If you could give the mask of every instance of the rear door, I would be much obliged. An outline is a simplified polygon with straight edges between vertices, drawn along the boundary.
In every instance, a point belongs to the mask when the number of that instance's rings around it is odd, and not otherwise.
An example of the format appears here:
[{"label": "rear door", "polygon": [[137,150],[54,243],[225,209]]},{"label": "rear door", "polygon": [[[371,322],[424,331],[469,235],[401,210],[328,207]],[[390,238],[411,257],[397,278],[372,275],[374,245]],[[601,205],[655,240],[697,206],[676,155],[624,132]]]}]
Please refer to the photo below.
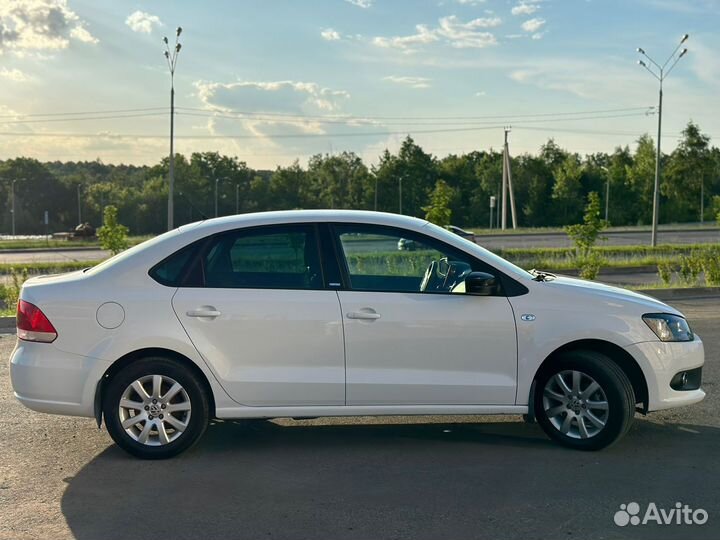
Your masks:
[{"label": "rear door", "polygon": [[217,235],[203,249],[188,281],[196,286],[181,286],[173,298],[173,308],[192,342],[211,367],[230,396],[241,404],[253,406],[345,405],[345,376],[342,326],[339,302],[335,291],[326,290],[320,260],[316,228],[314,224],[292,224],[240,229]]}]

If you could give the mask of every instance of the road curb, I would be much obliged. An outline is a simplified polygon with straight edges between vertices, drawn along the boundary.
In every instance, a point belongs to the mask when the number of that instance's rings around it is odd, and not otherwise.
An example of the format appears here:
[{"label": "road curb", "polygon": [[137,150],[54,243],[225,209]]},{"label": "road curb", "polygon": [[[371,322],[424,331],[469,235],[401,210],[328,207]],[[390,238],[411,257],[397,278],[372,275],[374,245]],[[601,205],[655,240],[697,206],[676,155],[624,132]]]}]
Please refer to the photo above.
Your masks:
[{"label": "road curb", "polygon": [[77,247],[79,246],[61,247],[33,248],[21,249],[12,248],[8,249],[0,248],[0,254],[34,253],[37,253],[75,251],[81,252],[84,251],[103,251],[103,247],[99,246],[93,246]]},{"label": "road curb", "polygon": [[16,323],[16,317],[0,317],[0,332],[7,332],[8,330],[15,329]]},{"label": "road curb", "polygon": [[703,298],[709,298],[720,297],[720,287],[696,287],[694,288],[682,288],[660,289],[653,290],[653,289],[638,290],[636,291],[663,301],[668,300],[690,299]]}]

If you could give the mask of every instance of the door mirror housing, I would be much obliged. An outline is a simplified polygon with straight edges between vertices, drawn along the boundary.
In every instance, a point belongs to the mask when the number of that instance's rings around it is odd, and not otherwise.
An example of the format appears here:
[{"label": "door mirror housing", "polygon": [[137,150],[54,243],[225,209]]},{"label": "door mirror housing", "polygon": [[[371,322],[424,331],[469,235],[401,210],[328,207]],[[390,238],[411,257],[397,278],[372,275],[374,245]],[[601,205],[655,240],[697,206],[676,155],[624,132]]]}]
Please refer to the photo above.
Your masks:
[{"label": "door mirror housing", "polygon": [[470,273],[465,279],[465,290],[467,294],[482,296],[494,296],[499,294],[501,290],[500,281],[496,276],[485,272],[476,271]]}]

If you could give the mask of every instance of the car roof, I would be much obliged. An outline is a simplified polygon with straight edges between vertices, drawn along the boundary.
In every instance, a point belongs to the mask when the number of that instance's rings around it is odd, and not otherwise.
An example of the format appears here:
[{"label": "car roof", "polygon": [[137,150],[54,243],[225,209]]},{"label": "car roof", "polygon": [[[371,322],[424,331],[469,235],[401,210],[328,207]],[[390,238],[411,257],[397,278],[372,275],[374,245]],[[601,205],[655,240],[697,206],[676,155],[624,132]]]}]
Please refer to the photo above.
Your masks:
[{"label": "car roof", "polygon": [[395,226],[416,229],[424,227],[428,221],[408,216],[390,213],[358,210],[317,209],[315,210],[286,210],[233,215],[210,219],[180,227],[181,231],[185,227],[193,226],[199,229],[213,229],[220,230],[237,226],[241,227],[268,224],[302,222],[354,222]]}]

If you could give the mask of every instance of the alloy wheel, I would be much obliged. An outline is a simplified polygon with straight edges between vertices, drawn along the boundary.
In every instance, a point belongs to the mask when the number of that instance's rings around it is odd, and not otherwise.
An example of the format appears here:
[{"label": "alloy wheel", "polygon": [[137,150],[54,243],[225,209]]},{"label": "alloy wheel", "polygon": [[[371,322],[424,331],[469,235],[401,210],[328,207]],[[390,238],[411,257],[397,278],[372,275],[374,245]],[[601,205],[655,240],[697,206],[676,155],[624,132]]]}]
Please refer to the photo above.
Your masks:
[{"label": "alloy wheel", "polygon": [[178,439],[188,427],[191,414],[191,402],[187,392],[180,383],[165,375],[154,374],[141,377],[129,385],[122,394],[119,404],[119,417],[122,427],[131,438],[142,444],[150,446],[163,446]]},{"label": "alloy wheel", "polygon": [[545,414],[552,425],[562,434],[573,439],[587,439],[596,436],[604,429],[609,417],[609,405],[605,392],[597,381],[587,374],[576,370],[564,370],[553,375],[547,382],[543,390],[542,402]]}]

